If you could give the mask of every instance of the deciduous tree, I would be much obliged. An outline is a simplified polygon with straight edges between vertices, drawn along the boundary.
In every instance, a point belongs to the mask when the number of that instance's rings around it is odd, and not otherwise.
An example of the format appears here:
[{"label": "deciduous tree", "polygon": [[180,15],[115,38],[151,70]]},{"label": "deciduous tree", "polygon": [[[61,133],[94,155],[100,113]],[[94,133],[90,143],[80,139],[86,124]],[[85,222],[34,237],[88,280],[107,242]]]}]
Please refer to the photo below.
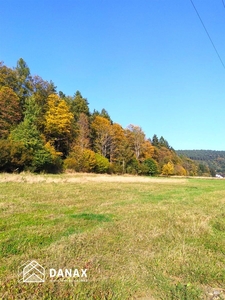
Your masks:
[{"label": "deciduous tree", "polygon": [[21,121],[22,117],[22,113],[19,102],[19,98],[18,97],[12,89],[8,87],[1,87],[0,90],[0,104],[1,108],[0,113],[0,136],[1,138],[7,136],[12,126],[17,124]]},{"label": "deciduous tree", "polygon": [[98,153],[105,157],[109,154],[112,136],[111,138],[112,131],[111,133],[111,124],[109,120],[100,116],[96,116],[96,117],[92,123],[91,125],[92,133],[92,134],[94,138],[93,144],[94,142],[94,151]]},{"label": "deciduous tree", "polygon": [[48,97],[48,109],[45,115],[45,126],[44,130],[47,140],[54,141],[55,146],[56,150],[62,152],[65,156],[68,152],[69,148],[69,141],[71,137],[72,126],[73,114],[69,110],[69,108],[65,101],[59,98],[59,95],[53,94]]},{"label": "deciduous tree", "polygon": [[162,170],[162,174],[167,176],[175,174],[174,173],[174,166],[172,162],[168,162],[167,164],[164,164]]},{"label": "deciduous tree", "polygon": [[93,172],[96,166],[96,158],[95,154],[92,150],[88,149],[82,149],[78,146],[74,146],[68,157],[64,160],[64,164],[67,169],[71,169],[77,172]]},{"label": "deciduous tree", "polygon": [[77,124],[78,128],[78,132],[76,142],[77,146],[78,144],[82,150],[89,148],[90,144],[90,133],[89,120],[87,115],[83,113],[81,113],[78,120]]},{"label": "deciduous tree", "polygon": [[0,88],[3,87],[8,87],[12,89],[15,93],[18,89],[18,86],[17,73],[15,70],[14,68],[14,70],[5,66],[3,62],[0,62]]},{"label": "deciduous tree", "polygon": [[140,158],[142,153],[143,153],[145,141],[145,135],[141,128],[141,127],[130,124],[127,129],[127,136],[132,149],[133,149],[135,157],[138,161]]}]

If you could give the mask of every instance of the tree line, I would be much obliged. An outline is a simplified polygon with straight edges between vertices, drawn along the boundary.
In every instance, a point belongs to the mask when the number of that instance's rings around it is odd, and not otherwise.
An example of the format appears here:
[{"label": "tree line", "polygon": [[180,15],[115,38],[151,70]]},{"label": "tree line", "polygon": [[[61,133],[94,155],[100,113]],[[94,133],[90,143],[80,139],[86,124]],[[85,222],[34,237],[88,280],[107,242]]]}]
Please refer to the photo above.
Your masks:
[{"label": "tree line", "polygon": [[88,100],[78,91],[72,96],[65,95],[62,91],[57,92],[57,88],[52,81],[48,82],[37,75],[32,76],[29,68],[24,60],[20,57],[15,68],[9,68],[1,61],[0,66],[0,102],[1,106],[0,115],[0,172],[26,171],[37,172],[61,172],[67,169],[79,172],[86,172],[149,175],[153,176],[158,174],[167,175],[188,175],[192,176],[199,175],[199,165],[189,158],[178,156],[175,151],[163,137],[158,138],[155,134],[151,139],[147,138],[141,127],[131,124],[125,128],[112,120],[109,114],[104,108],[100,111],[95,110],[90,113]]}]

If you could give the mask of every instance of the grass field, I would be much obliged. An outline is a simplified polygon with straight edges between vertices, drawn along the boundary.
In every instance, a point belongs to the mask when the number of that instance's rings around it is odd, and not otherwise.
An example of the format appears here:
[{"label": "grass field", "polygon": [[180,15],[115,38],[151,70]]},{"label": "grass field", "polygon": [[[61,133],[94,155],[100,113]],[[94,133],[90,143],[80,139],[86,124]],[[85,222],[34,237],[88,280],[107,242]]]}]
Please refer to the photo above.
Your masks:
[{"label": "grass field", "polygon": [[[186,300],[203,299],[225,299],[225,181],[212,179],[176,178],[155,178],[77,174],[51,175],[11,174],[0,174],[0,299],[77,299],[86,300],[116,299],[120,300],[133,299],[147,300],[154,299],[182,299]],[[22,283],[18,281],[18,268],[26,262],[34,259],[46,269],[45,283]],[[48,272],[49,268],[59,269],[72,268],[87,269],[87,281],[60,277],[52,281]]]}]

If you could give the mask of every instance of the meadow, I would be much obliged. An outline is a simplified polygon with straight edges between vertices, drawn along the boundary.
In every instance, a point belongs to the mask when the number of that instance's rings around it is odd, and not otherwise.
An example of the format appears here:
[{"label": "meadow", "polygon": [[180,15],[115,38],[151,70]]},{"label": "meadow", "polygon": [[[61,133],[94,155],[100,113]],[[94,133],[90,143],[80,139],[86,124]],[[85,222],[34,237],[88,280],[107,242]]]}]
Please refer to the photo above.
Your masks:
[{"label": "meadow", "polygon": [[[193,300],[198,299],[225,299],[225,180],[194,178],[150,178],[146,177],[74,174],[51,175],[13,174],[0,174],[0,299],[38,299],[121,300],[136,299],[140,300],[169,299]],[[46,269],[45,283],[27,283],[18,281],[18,271],[23,264],[33,259]],[[58,277],[52,280],[47,272],[51,268],[57,269],[74,268],[87,270],[87,280],[84,281],[72,278]]]}]

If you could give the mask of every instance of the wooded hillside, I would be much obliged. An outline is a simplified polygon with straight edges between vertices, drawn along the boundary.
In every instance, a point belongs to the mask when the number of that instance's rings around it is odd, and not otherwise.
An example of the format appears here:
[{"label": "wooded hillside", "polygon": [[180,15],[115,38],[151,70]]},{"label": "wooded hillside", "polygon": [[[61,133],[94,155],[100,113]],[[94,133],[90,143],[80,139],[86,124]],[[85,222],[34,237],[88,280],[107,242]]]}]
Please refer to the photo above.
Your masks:
[{"label": "wooded hillside", "polygon": [[34,172],[61,172],[67,168],[79,172],[115,173],[120,174],[127,173],[132,174],[155,175],[159,174],[166,175],[210,175],[209,168],[203,172],[199,169],[199,165],[189,158],[179,156],[163,137],[158,138],[156,134],[151,139],[147,137],[140,126],[131,124],[124,128],[113,120],[105,108],[99,111],[90,112],[88,100],[78,91],[72,95],[67,95],[62,91],[57,92],[57,88],[52,81],[48,82],[37,75],[32,76],[26,61],[19,59],[15,68],[10,68],[0,62],[0,102],[1,106],[0,115],[0,171],[13,172],[27,170]]},{"label": "wooded hillside", "polygon": [[199,168],[203,170],[204,172],[204,169],[208,168],[213,172],[223,176],[224,178],[225,174],[225,151],[205,150],[178,150],[176,153],[182,157],[185,156],[195,161],[199,164]]}]

